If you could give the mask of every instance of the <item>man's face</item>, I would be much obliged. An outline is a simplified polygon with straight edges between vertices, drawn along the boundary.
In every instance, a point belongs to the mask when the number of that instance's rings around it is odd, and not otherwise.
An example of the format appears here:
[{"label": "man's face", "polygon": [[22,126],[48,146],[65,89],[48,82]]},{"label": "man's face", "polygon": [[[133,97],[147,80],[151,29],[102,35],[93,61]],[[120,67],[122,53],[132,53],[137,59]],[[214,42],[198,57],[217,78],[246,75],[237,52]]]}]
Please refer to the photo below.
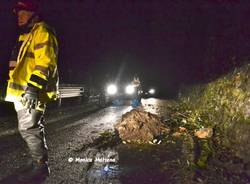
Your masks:
[{"label": "man's face", "polygon": [[25,25],[32,16],[34,13],[35,12],[24,10],[19,10],[17,13],[17,20],[18,26],[22,26]]}]

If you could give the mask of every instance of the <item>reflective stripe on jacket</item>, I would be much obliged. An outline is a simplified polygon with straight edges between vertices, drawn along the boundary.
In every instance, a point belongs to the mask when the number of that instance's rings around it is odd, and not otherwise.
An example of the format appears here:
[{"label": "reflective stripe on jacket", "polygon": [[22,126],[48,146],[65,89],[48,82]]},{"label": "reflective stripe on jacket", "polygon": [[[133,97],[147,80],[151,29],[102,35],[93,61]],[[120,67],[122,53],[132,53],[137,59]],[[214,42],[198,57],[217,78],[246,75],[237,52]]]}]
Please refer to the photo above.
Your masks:
[{"label": "reflective stripe on jacket", "polygon": [[19,41],[23,41],[20,50],[19,49],[16,65],[12,61],[13,68],[9,72],[9,77],[7,91],[5,100],[13,102],[20,101],[21,97],[28,85],[34,86],[40,89],[39,92],[39,101],[43,102],[47,102],[56,99],[58,94],[58,73],[57,69],[58,49],[58,43],[54,33],[51,28],[47,27],[49,26],[43,22],[39,22],[34,24],[34,25],[30,32],[19,36]]}]

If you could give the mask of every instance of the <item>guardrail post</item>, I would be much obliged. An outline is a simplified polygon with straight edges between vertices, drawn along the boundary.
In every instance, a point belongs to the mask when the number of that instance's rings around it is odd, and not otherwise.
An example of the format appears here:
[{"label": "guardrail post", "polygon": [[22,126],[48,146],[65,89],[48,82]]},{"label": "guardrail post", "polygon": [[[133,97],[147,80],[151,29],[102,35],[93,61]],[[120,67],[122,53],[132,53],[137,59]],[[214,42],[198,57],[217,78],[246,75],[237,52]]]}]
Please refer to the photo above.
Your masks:
[{"label": "guardrail post", "polygon": [[81,104],[82,100],[82,96],[79,96],[77,101],[79,101],[76,103]]},{"label": "guardrail post", "polygon": [[62,98],[59,98],[58,103],[58,107],[61,107],[62,103]]}]

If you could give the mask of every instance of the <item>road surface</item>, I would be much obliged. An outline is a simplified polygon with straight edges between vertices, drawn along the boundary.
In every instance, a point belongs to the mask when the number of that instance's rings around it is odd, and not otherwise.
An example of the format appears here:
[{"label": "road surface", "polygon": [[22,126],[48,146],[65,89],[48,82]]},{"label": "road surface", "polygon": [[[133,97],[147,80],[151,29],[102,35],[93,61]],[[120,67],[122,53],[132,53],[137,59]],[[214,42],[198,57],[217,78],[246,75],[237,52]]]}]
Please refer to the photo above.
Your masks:
[{"label": "road surface", "polygon": [[[100,110],[92,109],[90,113],[80,112],[84,110],[79,107],[73,107],[67,110],[63,113],[59,111],[55,111],[48,116],[47,133],[47,142],[49,149],[49,164],[52,175],[42,183],[49,184],[139,184],[147,184],[188,183],[238,183],[250,183],[247,176],[242,174],[242,164],[229,161],[225,164],[225,159],[211,159],[207,166],[207,169],[202,171],[201,177],[193,177],[201,172],[194,169],[193,164],[195,157],[195,142],[190,134],[173,139],[171,135],[167,136],[164,144],[154,145],[137,145],[121,143],[111,146],[99,146],[101,132],[114,132],[114,125],[119,122],[123,114],[131,110],[131,106],[120,106],[118,107],[107,107]],[[18,173],[19,167],[26,164],[29,158],[27,149],[19,134],[14,130],[6,130],[0,132],[0,183],[15,184],[15,173]],[[146,100],[142,100],[142,109],[159,115],[166,119],[168,108],[173,102],[151,98]],[[0,121],[6,124],[10,121],[14,121],[14,117]],[[229,165],[232,169],[228,171]],[[36,184],[34,181],[30,183]]]},{"label": "road surface", "polygon": [[[51,177],[45,183],[86,183],[86,179],[83,175],[85,166],[92,163],[90,162],[84,162],[78,163],[74,161],[71,164],[70,159],[84,158],[85,157],[91,159],[94,153],[89,156],[84,156],[80,150],[85,146],[93,142],[102,132],[114,130],[114,126],[121,118],[122,114],[132,109],[128,106],[122,106],[120,107],[107,107],[89,115],[79,115],[75,117],[67,118],[51,123],[47,125],[47,142],[49,149],[49,160],[51,172]],[[0,163],[1,167],[0,176],[0,180],[16,172],[20,166],[25,164],[28,160],[28,151],[25,144],[18,133],[13,135],[8,135],[0,137]],[[59,114],[55,114],[55,116],[60,116]]]}]

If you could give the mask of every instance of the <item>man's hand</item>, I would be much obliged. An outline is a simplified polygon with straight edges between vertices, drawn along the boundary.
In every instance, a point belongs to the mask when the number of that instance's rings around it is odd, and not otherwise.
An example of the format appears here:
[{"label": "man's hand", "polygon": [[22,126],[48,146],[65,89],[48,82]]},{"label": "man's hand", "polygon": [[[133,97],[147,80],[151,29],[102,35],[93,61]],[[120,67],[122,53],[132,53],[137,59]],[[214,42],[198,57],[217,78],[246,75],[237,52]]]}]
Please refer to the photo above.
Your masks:
[{"label": "man's hand", "polygon": [[36,109],[36,108],[38,104],[38,92],[37,88],[33,87],[31,87],[29,86],[26,90],[24,94],[22,95],[22,99],[21,101],[24,106],[31,112],[31,109]]}]

